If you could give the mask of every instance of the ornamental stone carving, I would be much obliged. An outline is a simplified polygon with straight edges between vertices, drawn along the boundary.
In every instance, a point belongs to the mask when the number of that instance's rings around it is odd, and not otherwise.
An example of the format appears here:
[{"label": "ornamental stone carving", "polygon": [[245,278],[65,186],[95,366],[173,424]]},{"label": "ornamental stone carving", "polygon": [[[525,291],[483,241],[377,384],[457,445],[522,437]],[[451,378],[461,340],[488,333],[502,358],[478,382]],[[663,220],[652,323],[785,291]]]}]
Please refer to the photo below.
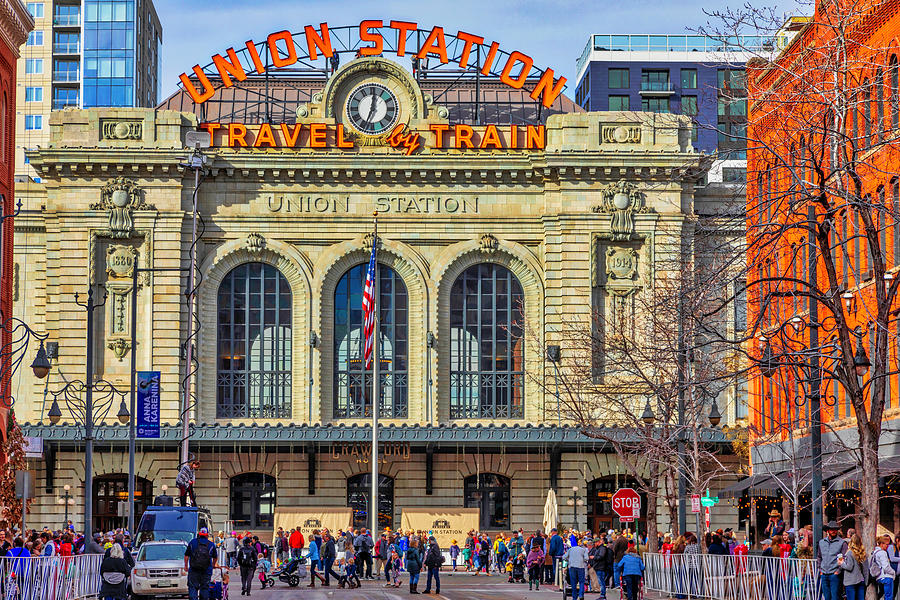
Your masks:
[{"label": "ornamental stone carving", "polygon": [[127,354],[131,347],[131,342],[125,338],[117,338],[107,342],[107,347],[112,351],[119,361],[122,361]]},{"label": "ornamental stone carving", "polygon": [[380,250],[381,246],[381,240],[380,236],[376,241],[376,237],[374,233],[370,232],[365,235],[363,239],[363,245],[365,249],[369,252],[371,252],[374,243],[377,243]]},{"label": "ornamental stone carving", "polygon": [[641,125],[612,125],[610,126],[602,126],[601,131],[601,143],[608,144],[637,144],[641,143]]},{"label": "ornamental stone carving", "polygon": [[496,237],[491,234],[487,233],[481,236],[480,241],[480,251],[483,253],[491,253],[497,250],[499,246],[499,242]]},{"label": "ornamental stone carving", "polygon": [[266,243],[264,236],[256,232],[254,232],[249,234],[246,240],[246,247],[248,252],[254,253],[258,253],[265,249]]},{"label": "ornamental stone carving", "polygon": [[107,247],[106,260],[106,271],[109,277],[114,278],[127,278],[132,277],[138,253],[137,249],[131,246],[117,245],[111,245]]},{"label": "ornamental stone carving", "polygon": [[91,210],[108,210],[108,230],[104,233],[109,237],[116,239],[126,239],[131,237],[134,231],[133,210],[155,210],[155,207],[144,202],[141,191],[134,182],[122,177],[118,177],[107,183],[101,190],[101,201],[90,206]]},{"label": "ornamental stone carving", "polygon": [[652,213],[652,209],[646,207],[643,194],[631,183],[624,180],[608,185],[602,190],[603,203],[592,208],[594,213],[611,214],[610,236],[613,241],[626,241],[631,239],[635,231],[634,213]]},{"label": "ornamental stone carving", "polygon": [[638,258],[638,253],[636,249],[632,248],[615,248],[609,247],[606,253],[606,274],[609,280],[628,281],[632,281],[637,274]]},{"label": "ornamental stone carving", "polygon": [[142,120],[122,120],[114,119],[112,120],[101,120],[100,124],[101,130],[101,140],[142,140],[143,124]]}]

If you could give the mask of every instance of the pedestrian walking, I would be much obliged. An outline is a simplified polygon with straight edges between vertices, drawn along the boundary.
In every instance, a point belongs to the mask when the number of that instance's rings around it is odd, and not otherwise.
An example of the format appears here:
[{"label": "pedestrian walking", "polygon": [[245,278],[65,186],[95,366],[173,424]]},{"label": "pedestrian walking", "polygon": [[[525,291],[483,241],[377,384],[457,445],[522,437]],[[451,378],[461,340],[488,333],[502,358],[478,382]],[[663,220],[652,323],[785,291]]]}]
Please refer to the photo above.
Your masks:
[{"label": "pedestrian walking", "polygon": [[209,600],[210,582],[213,570],[217,565],[218,555],[214,544],[208,538],[208,528],[201,528],[197,536],[189,542],[186,548],[184,558],[184,570],[187,574],[189,600]]},{"label": "pedestrian walking", "polygon": [[893,599],[893,585],[896,574],[891,565],[890,558],[887,551],[888,547],[891,543],[891,536],[886,534],[876,538],[876,546],[873,551],[870,569],[870,575],[877,583],[881,589],[884,600],[889,600]]},{"label": "pedestrian walking", "polygon": [[108,555],[102,560],[100,568],[101,582],[99,597],[103,600],[127,600],[127,579],[131,571],[131,567],[125,559],[122,547],[116,544],[111,547]]},{"label": "pedestrian walking", "polygon": [[636,546],[631,546],[621,560],[617,565],[620,569],[625,587],[624,591],[627,595],[628,600],[637,600],[640,587],[644,572],[645,567],[643,562],[639,555]]},{"label": "pedestrian walking", "polygon": [[544,567],[544,553],[540,544],[536,543],[532,543],[526,559],[526,566],[528,570],[529,580],[529,591],[534,584],[534,590],[539,591]]},{"label": "pedestrian walking", "polygon": [[458,545],[456,540],[452,540],[449,550],[450,557],[451,561],[452,571],[456,573],[457,567],[457,561],[460,554],[460,549]]},{"label": "pedestrian walking", "polygon": [[[848,544],[840,536],[840,526],[834,521],[829,521],[824,528],[826,534],[819,542],[817,557],[819,562],[822,594],[824,600],[840,600],[840,571],[838,563],[838,556],[848,554]],[[773,554],[775,552],[773,543]]]},{"label": "pedestrian walking", "polygon": [[589,567],[588,574],[592,591],[600,593],[600,600],[606,600],[606,586],[607,574],[611,561],[611,550],[606,546],[605,537],[601,535],[594,542],[592,547],[589,552]]},{"label": "pedestrian walking", "polygon": [[865,583],[868,574],[863,571],[868,565],[866,559],[866,551],[858,534],[853,534],[849,544],[849,552],[845,555],[839,555],[837,559],[838,564],[843,573],[843,583],[846,593],[846,600],[865,600]]},{"label": "pedestrian walking", "polygon": [[309,542],[307,552],[307,558],[310,564],[309,570],[310,578],[310,583],[308,587],[315,588],[315,582],[317,578],[325,585],[325,578],[317,572],[320,564],[320,558],[318,530],[313,530]]},{"label": "pedestrian walking", "polygon": [[237,564],[236,560],[239,547],[239,542],[235,531],[231,531],[229,536],[225,538],[224,544],[224,548],[226,560],[226,564],[229,569],[236,568]]},{"label": "pedestrian walking", "polygon": [[428,549],[425,556],[424,564],[427,569],[426,589],[423,592],[427,594],[431,592],[432,578],[435,582],[435,593],[440,595],[440,568],[444,560],[439,546],[433,535],[428,538]]},{"label": "pedestrian walking", "polygon": [[259,554],[254,547],[250,538],[245,537],[237,556],[237,563],[240,569],[241,579],[241,595],[245,595],[249,596],[251,592],[252,580],[258,564],[258,558]]},{"label": "pedestrian walking", "polygon": [[323,571],[324,579],[323,586],[330,586],[330,577],[334,577],[339,582],[342,576],[333,570],[333,566],[336,560],[336,546],[334,541],[329,532],[326,531],[323,536],[323,544],[320,556],[323,566]]},{"label": "pedestrian walking", "polygon": [[419,543],[418,539],[414,538],[409,541],[409,547],[405,554],[405,560],[406,568],[409,573],[410,578],[409,583],[410,588],[409,591],[410,594],[418,594],[417,588],[420,572],[423,566],[422,557],[419,551]]},{"label": "pedestrian walking", "polygon": [[[365,579],[372,580],[372,568],[373,564],[372,555],[372,551],[374,547],[374,543],[366,528],[362,528],[359,534],[355,536],[353,542],[355,550],[357,554],[357,560],[362,561],[365,566]],[[357,562],[357,573],[361,572],[361,567]]]},{"label": "pedestrian walking", "polygon": [[588,565],[589,557],[589,553],[583,544],[579,544],[576,538],[575,544],[568,549],[563,556],[568,565],[568,577],[572,590],[572,596],[573,600],[584,600],[586,577],[586,569]]}]

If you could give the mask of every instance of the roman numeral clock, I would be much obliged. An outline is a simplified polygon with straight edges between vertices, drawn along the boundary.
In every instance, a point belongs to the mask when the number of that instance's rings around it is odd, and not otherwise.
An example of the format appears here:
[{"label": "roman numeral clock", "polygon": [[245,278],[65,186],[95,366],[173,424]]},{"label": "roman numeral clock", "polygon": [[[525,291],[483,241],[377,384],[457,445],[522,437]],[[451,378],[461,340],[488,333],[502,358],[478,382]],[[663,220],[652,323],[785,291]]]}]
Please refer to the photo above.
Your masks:
[{"label": "roman numeral clock", "polygon": [[430,118],[447,119],[447,108],[434,105],[431,97],[423,93],[415,80],[407,70],[398,64],[380,57],[362,57],[346,63],[328,79],[322,92],[314,94],[311,102],[297,109],[298,122],[311,122],[322,116],[343,124],[346,137],[353,140],[358,147],[384,148],[386,140],[397,127],[406,124],[412,129],[427,128],[426,120]]},{"label": "roman numeral clock", "polygon": [[383,84],[372,81],[367,81],[355,87],[349,94],[346,104],[345,113],[348,123],[361,134],[371,136],[379,136],[390,132],[396,124],[399,118],[399,108],[397,99],[394,93]]}]

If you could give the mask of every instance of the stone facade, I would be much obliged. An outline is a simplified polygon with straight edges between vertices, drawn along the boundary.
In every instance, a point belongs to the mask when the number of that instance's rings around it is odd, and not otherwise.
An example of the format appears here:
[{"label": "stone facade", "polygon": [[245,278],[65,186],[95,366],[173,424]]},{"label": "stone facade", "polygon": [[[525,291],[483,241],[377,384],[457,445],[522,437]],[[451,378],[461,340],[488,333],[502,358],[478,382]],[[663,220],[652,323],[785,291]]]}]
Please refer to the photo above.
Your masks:
[{"label": "stone facade", "polygon": [[[523,369],[528,373],[542,373],[545,344],[554,344],[564,322],[588,320],[597,301],[612,310],[627,310],[630,294],[666,275],[666,259],[680,252],[693,234],[692,206],[700,157],[690,148],[690,123],[683,116],[585,112],[551,116],[546,122],[544,148],[475,150],[424,148],[411,154],[355,136],[350,149],[226,147],[220,131],[197,197],[204,230],[198,244],[199,286],[195,423],[243,431],[240,438],[219,443],[214,435],[191,446],[207,466],[199,473],[198,493],[220,523],[230,519],[226,492],[230,476],[244,472],[263,472],[278,479],[278,505],[346,505],[346,478],[369,467],[333,459],[312,426],[294,440],[278,437],[303,425],[343,427],[368,424],[367,419],[334,419],[334,297],[339,278],[350,268],[368,261],[374,210],[378,210],[379,261],[403,279],[409,297],[408,417],[384,421],[387,427],[451,428],[480,426],[477,441],[435,444],[432,494],[423,495],[427,434],[413,442],[409,460],[389,460],[382,469],[395,478],[395,524],[403,506],[462,506],[464,477],[489,471],[511,479],[511,525],[539,527],[544,497],[551,479],[561,491],[624,471],[617,457],[583,436],[559,447],[558,466],[550,467],[556,433],[539,443],[504,438],[527,425],[558,432],[554,400],[533,377],[525,377],[523,418],[452,420],[449,346],[451,286],[467,267],[484,262],[503,266],[516,277],[524,293],[524,319],[535,338],[525,344]],[[94,375],[128,389],[131,353],[135,351],[138,370],[161,370],[161,423],[175,425],[180,415],[180,386],[186,370],[180,346],[186,334],[185,275],[170,270],[189,266],[193,174],[183,168],[185,134],[199,127],[194,114],[136,109],[97,109],[53,114],[50,146],[31,152],[31,165],[40,173],[43,183],[26,185],[21,195],[31,211],[17,221],[17,262],[21,273],[16,314],[60,344],[48,385],[52,390],[85,373],[85,312],[74,303],[91,287],[107,302],[95,315]],[[250,262],[272,265],[285,277],[292,292],[289,418],[222,419],[217,416],[217,291],[232,268]],[[83,465],[77,442],[44,425],[49,404],[43,385],[22,368],[16,375],[19,418],[55,448],[52,459],[35,463],[39,480],[51,495],[67,481],[77,486]],[[155,494],[164,483],[174,487],[178,451],[171,442],[140,440],[136,472],[152,482]],[[429,126],[447,123],[410,78],[372,69],[400,99],[417,107],[407,126],[427,139]],[[98,442],[97,475],[127,472],[127,456],[118,435]],[[340,124],[342,111],[326,104],[342,90],[327,89],[317,103],[299,112],[298,124]],[[139,276],[136,347],[130,341],[131,267],[169,270]],[[60,518],[52,495],[33,507],[40,518]],[[311,496],[307,452],[311,444],[318,448]],[[622,258],[601,274],[597,255]],[[103,135],[127,127],[136,137]],[[115,422],[115,405],[105,421]]]}]

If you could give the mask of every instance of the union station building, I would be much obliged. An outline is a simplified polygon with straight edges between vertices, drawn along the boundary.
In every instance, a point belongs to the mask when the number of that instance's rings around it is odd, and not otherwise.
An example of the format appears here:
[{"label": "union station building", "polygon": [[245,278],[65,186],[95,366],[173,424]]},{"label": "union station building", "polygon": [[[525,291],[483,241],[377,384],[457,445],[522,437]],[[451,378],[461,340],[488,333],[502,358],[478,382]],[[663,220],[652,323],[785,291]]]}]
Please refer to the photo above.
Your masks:
[{"label": "union station building", "polygon": [[[704,195],[702,157],[692,149],[690,121],[674,114],[585,113],[561,94],[546,105],[530,96],[536,76],[516,90],[493,75],[459,78],[387,56],[338,55],[346,60],[321,71],[250,77],[229,86],[207,69],[216,97],[199,103],[183,88],[156,109],[73,109],[53,113],[50,144],[28,155],[41,180],[17,184],[25,209],[16,220],[15,315],[49,336],[53,368],[45,381],[20,368],[13,381],[17,415],[28,436],[43,439],[42,455],[30,460],[39,491],[28,519],[37,524],[63,522],[62,486],[71,485],[78,515],[84,478],[84,429],[74,397],[56,426],[47,419],[57,389],[85,377],[86,352],[91,351],[94,378],[128,392],[132,356],[139,371],[160,371],[160,437],[136,441],[137,514],[166,487],[175,494],[189,315],[184,298],[191,252],[196,250],[198,279],[190,449],[201,461],[196,488],[199,503],[210,508],[217,525],[270,532],[275,507],[350,506],[359,525],[366,525],[370,479],[371,372],[361,366],[362,291],[372,244],[378,244],[381,398],[380,524],[397,528],[402,508],[478,507],[483,531],[539,528],[548,487],[560,494],[560,520],[596,530],[618,526],[608,494],[629,482],[621,460],[609,446],[558,420],[557,399],[540,378],[553,374],[545,354],[567,321],[590,321],[593,310],[636,320],[634,297],[666,274],[666,260],[689,249]],[[120,397],[95,392],[94,523],[101,530],[126,524],[128,429],[116,420]],[[194,171],[183,166],[206,131],[211,139],[199,145],[205,161],[196,191],[198,234],[192,249]],[[132,276],[137,271],[136,340],[131,340]],[[89,335],[84,304],[89,288],[97,305]],[[712,520],[733,523],[738,509],[721,505]],[[736,402],[720,404],[727,423],[741,416]],[[564,504],[575,485],[585,504]],[[710,441],[725,442],[721,432],[709,431]],[[378,210],[378,237],[373,236],[373,212]],[[193,95],[204,88],[195,71]]]}]

